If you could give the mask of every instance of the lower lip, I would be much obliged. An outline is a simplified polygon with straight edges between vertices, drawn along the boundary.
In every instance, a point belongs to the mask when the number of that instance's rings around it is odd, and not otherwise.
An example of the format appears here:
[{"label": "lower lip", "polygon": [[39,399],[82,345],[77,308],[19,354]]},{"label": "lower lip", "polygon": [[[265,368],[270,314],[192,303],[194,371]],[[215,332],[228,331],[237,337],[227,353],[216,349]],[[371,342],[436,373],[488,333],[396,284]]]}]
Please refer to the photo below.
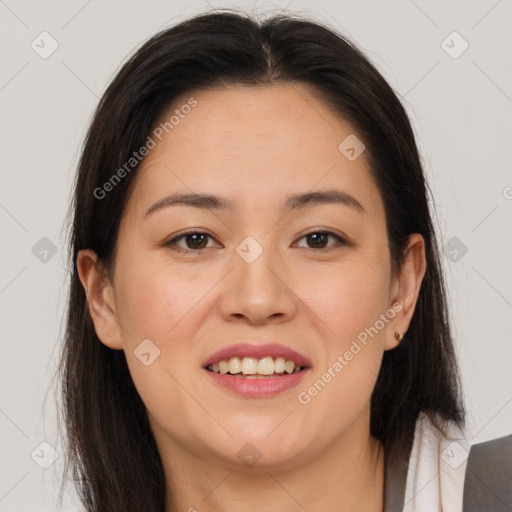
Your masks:
[{"label": "lower lip", "polygon": [[305,374],[309,372],[309,368],[298,372],[272,378],[247,379],[227,374],[220,374],[204,369],[212,378],[217,383],[226,389],[244,397],[260,398],[271,397],[294,387],[304,378]]}]

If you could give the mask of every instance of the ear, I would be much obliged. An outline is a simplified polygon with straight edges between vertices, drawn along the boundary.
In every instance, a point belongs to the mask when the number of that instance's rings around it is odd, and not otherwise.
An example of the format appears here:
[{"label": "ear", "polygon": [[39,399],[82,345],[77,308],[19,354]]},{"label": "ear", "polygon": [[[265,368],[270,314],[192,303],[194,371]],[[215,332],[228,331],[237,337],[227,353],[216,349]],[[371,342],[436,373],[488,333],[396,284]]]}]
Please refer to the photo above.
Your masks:
[{"label": "ear", "polygon": [[402,266],[397,276],[394,276],[391,287],[391,308],[397,313],[389,323],[385,343],[385,350],[389,350],[395,348],[400,342],[395,336],[395,332],[403,336],[408,329],[413,316],[422,282],[426,271],[425,242],[422,235],[415,233],[410,236],[408,245]]},{"label": "ear", "polygon": [[101,342],[112,349],[119,350],[123,348],[121,334],[119,324],[117,320],[113,288],[111,283],[105,272],[99,263],[96,253],[91,250],[85,249],[79,251],[77,257],[77,267],[80,280],[87,296],[87,301],[89,310],[95,329],[97,335]]}]

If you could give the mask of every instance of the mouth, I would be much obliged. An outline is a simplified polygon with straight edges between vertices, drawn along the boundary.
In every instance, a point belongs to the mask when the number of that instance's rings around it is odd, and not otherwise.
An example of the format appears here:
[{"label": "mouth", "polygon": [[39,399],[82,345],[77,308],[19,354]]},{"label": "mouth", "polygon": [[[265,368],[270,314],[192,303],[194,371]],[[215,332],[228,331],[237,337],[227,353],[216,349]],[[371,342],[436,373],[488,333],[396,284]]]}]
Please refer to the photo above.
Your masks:
[{"label": "mouth", "polygon": [[206,370],[223,375],[228,374],[239,378],[256,379],[269,379],[303,371],[306,368],[291,360],[287,360],[282,357],[276,357],[275,359],[271,356],[266,356],[259,359],[252,357],[240,357],[236,356],[229,359],[224,359],[207,366]]},{"label": "mouth", "polygon": [[223,388],[241,396],[259,398],[274,396],[297,385],[311,368],[311,362],[305,357],[291,349],[282,345],[273,344],[269,345],[240,344],[228,347],[214,354],[203,364],[203,368],[213,380]]}]

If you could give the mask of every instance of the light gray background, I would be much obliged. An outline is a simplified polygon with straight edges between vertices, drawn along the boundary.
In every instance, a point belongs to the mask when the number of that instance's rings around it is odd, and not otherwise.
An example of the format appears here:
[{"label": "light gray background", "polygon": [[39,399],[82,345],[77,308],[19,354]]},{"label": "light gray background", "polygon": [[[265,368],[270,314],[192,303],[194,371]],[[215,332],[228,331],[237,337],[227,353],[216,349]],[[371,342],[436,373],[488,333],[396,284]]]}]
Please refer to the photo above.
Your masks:
[{"label": "light gray background", "polygon": [[[511,316],[512,308],[511,228],[512,192],[511,160],[512,122],[511,0],[451,1],[280,1],[270,2],[140,1],[0,1],[0,45],[1,158],[0,223],[3,242],[0,277],[1,344],[0,377],[0,511],[54,511],[62,459],[55,413],[55,399],[49,387],[58,355],[66,296],[66,256],[61,232],[79,152],[93,109],[125,57],[156,31],[212,7],[232,7],[258,12],[288,10],[319,19],[358,43],[403,99],[416,131],[435,203],[441,245],[456,237],[469,249],[456,263],[443,255],[468,412],[471,443],[480,442],[512,432]],[[43,440],[51,444],[61,456],[45,471],[30,456]],[[48,59],[42,59],[30,46],[43,30],[49,32],[60,46]],[[455,30],[469,43],[469,48],[455,60],[446,53],[440,43]],[[31,250],[42,237],[49,237],[59,251],[44,264]],[[80,510],[70,486],[66,510]],[[50,456],[48,446],[35,450],[42,458]],[[447,42],[457,50],[459,42]]]}]

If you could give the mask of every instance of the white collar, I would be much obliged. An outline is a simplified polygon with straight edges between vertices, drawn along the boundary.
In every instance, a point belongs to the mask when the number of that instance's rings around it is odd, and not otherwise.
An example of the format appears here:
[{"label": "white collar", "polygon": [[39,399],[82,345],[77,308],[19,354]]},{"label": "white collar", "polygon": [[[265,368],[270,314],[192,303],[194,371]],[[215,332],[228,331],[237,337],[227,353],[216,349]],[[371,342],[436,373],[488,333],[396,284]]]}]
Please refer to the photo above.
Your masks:
[{"label": "white collar", "polygon": [[462,512],[464,481],[470,445],[463,431],[452,422],[438,421],[448,431],[446,436],[434,425],[426,413],[421,412],[416,420],[414,439],[408,465],[403,512],[431,512],[435,511],[452,512]]}]

